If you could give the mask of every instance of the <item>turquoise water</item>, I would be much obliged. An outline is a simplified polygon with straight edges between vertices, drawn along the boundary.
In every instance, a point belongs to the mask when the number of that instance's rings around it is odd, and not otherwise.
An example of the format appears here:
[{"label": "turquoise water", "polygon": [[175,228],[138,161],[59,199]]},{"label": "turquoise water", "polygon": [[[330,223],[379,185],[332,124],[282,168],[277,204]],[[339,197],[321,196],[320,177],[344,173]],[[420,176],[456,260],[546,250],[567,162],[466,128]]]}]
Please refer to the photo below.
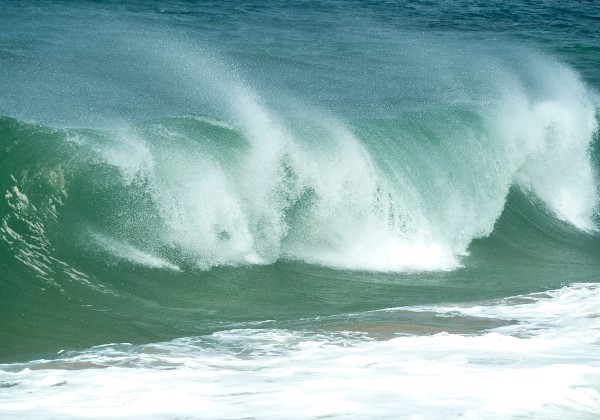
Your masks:
[{"label": "turquoise water", "polygon": [[[387,404],[391,391],[381,389],[365,400],[359,389],[389,377],[354,363],[357,352],[388,365],[390,375],[408,381],[423,359],[441,363],[434,379],[421,378],[421,393],[393,385],[405,416],[507,418],[516,416],[592,418],[600,412],[597,349],[599,327],[595,310],[600,258],[598,203],[599,6],[593,2],[404,2],[110,2],[9,2],[0,7],[0,357],[0,414],[36,417],[88,416],[87,404],[112,405],[94,394],[94,366],[118,368],[107,381],[131,377],[126,394],[139,403],[148,392],[168,395],[160,365],[182,373],[172,385],[196,402],[175,409],[166,400],[142,409],[97,411],[98,416],[276,417],[296,408],[259,377],[239,377],[247,369],[230,361],[250,359],[249,369],[268,371],[284,359],[293,372],[314,367],[315,383],[305,384],[288,371],[289,381],[276,380],[279,392],[296,392],[308,405],[297,414],[306,418],[329,415],[393,417],[400,407]],[[494,397],[517,401],[494,373],[519,382],[524,368],[532,370],[524,382],[540,390],[540,397],[494,411]],[[333,401],[341,395],[340,410],[301,390],[326,387],[345,376],[364,384],[322,391]],[[566,360],[578,378],[543,381]],[[217,395],[184,385],[200,382],[203,375],[215,375]],[[447,369],[466,375],[461,396],[444,394],[456,380]],[[478,392],[479,381],[500,384],[488,394]],[[485,346],[509,352],[485,357]],[[447,367],[461,353],[469,363]],[[253,401],[235,399],[242,394],[256,391]],[[370,413],[368,404],[381,404],[382,411]],[[145,360],[150,354],[164,354],[166,359]],[[69,400],[75,390],[89,397]],[[563,320],[556,307],[574,316]],[[16,402],[31,391],[38,397]],[[192,377],[179,369],[189,363]]]}]

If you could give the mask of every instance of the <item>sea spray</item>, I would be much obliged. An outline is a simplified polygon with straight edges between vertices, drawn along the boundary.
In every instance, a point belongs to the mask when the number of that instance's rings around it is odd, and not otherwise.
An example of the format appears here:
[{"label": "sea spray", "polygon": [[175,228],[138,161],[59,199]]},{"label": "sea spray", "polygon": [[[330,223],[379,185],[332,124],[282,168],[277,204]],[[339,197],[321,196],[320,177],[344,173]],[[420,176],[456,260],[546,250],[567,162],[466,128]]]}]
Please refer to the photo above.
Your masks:
[{"label": "sea spray", "polygon": [[[591,164],[590,145],[596,128],[595,107],[575,75],[566,71],[564,79],[580,90],[557,90],[554,97],[528,103],[520,90],[497,104],[431,107],[384,119],[363,119],[347,122],[332,117],[276,118],[253,100],[238,96],[241,118],[227,123],[200,117],[164,118],[113,132],[70,130],[62,142],[75,135],[81,141],[64,146],[89,157],[84,161],[70,160],[70,173],[64,175],[66,184],[82,170],[101,171],[103,175],[79,186],[109,202],[102,220],[86,221],[76,215],[81,205],[67,202],[67,190],[58,208],[68,205],[84,231],[90,229],[151,253],[177,267],[183,261],[203,269],[218,265],[269,263],[284,258],[343,268],[390,271],[445,270],[456,267],[473,239],[489,235],[503,210],[510,186],[517,186],[534,195],[558,217],[584,230],[595,229],[592,221],[597,201],[597,189]],[[45,211],[47,204],[32,203],[34,211]],[[56,224],[59,211],[55,204],[52,209]],[[111,176],[114,167],[121,178],[105,178]],[[118,189],[106,195],[107,186]],[[134,193],[140,200],[125,198]],[[258,115],[255,121],[244,115]]]}]

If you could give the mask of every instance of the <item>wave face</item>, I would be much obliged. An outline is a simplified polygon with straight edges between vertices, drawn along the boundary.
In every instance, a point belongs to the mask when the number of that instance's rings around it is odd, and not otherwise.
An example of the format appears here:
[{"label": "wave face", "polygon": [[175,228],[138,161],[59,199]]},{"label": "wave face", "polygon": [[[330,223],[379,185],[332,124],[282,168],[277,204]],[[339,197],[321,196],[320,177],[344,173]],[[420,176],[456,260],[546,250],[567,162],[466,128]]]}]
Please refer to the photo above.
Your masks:
[{"label": "wave face", "polygon": [[[138,385],[172,371],[174,380],[197,382],[202,375],[214,375],[223,387],[240,393],[214,399],[213,418],[240,414],[227,409],[245,403],[245,366],[275,377],[291,369],[315,373],[317,387],[331,392],[327,370],[340,357],[339,376],[399,385],[360,359],[379,360],[409,384],[414,361],[435,359],[441,388],[428,385],[427,367],[417,371],[423,392],[403,388],[404,401],[430,401],[439,394],[453,402],[451,371],[468,377],[456,416],[485,416],[500,403],[493,392],[479,392],[482,383],[525,383],[549,391],[530,404],[517,399],[505,416],[573,417],[597,414],[597,319],[593,312],[598,299],[600,118],[597,12],[579,2],[478,4],[459,2],[456,10],[446,4],[326,1],[315,3],[151,2],[113,0],[76,3],[10,2],[0,12],[0,261],[0,389],[0,411],[15,415],[80,416],[81,400],[72,411],[49,408],[42,396],[27,406],[29,392],[59,397],[76,382],[87,392],[96,377],[92,368],[110,366],[107,382],[124,374],[135,399],[159,389]],[[367,407],[381,407],[380,417],[394,417],[398,410],[381,402],[399,400],[379,388],[373,399],[348,409],[299,412],[299,417],[366,413]],[[133,415],[194,415],[194,404],[175,411],[163,405]],[[448,417],[430,403],[412,406],[414,415]],[[358,401],[356,389],[344,388],[339,401]],[[254,381],[262,391],[280,401],[268,382]],[[560,378],[567,365],[576,372],[565,380],[541,381],[537,378]],[[208,400],[213,397],[192,386],[185,391]],[[496,395],[515,395],[504,385]],[[292,384],[274,381],[287,393]],[[499,344],[506,350],[488,355]]]}]

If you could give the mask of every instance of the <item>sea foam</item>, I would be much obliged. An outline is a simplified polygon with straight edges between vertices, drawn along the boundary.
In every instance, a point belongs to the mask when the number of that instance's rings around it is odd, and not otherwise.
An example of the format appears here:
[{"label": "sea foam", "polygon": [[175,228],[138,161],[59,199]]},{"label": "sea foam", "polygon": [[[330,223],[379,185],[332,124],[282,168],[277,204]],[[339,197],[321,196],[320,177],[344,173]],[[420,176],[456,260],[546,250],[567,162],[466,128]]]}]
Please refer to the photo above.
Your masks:
[{"label": "sea foam", "polygon": [[294,413],[294,417],[347,416],[414,419],[421,418],[512,418],[522,416],[549,418],[593,418],[600,413],[600,361],[597,349],[600,336],[597,309],[600,299],[600,284],[578,284],[557,290],[470,305],[393,308],[385,312],[404,311],[508,319],[513,324],[470,334],[450,334],[416,335],[403,333],[400,323],[395,337],[380,342],[357,330],[316,333],[264,328],[229,330],[210,335],[139,346],[125,344],[100,346],[83,351],[60,354],[51,360],[39,360],[22,364],[0,365],[0,380],[5,388],[0,396],[0,409],[6,419],[35,414],[36,418],[123,417],[135,418],[185,416],[208,418],[254,416],[264,418],[279,418]]}]

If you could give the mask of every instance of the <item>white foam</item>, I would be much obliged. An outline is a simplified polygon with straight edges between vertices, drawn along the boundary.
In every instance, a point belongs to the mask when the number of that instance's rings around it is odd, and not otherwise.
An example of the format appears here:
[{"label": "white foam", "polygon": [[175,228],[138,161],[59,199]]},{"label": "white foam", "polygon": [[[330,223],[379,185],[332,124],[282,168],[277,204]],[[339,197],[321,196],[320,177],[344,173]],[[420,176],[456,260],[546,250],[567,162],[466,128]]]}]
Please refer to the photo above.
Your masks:
[{"label": "white foam", "polygon": [[78,353],[60,354],[57,360],[0,366],[0,381],[7,386],[0,394],[0,410],[5,418],[77,418],[83,416],[97,418],[165,418],[180,417],[227,418],[258,417],[262,418],[340,416],[363,418],[571,418],[591,419],[600,415],[600,320],[597,309],[600,303],[600,284],[582,284],[540,295],[533,295],[482,305],[466,305],[459,307],[401,308],[405,310],[484,315],[515,320],[518,324],[469,335],[441,333],[427,336],[401,335],[385,341],[373,340],[359,333],[297,332],[273,329],[230,330],[208,336],[143,346],[117,345],[102,346]]}]

